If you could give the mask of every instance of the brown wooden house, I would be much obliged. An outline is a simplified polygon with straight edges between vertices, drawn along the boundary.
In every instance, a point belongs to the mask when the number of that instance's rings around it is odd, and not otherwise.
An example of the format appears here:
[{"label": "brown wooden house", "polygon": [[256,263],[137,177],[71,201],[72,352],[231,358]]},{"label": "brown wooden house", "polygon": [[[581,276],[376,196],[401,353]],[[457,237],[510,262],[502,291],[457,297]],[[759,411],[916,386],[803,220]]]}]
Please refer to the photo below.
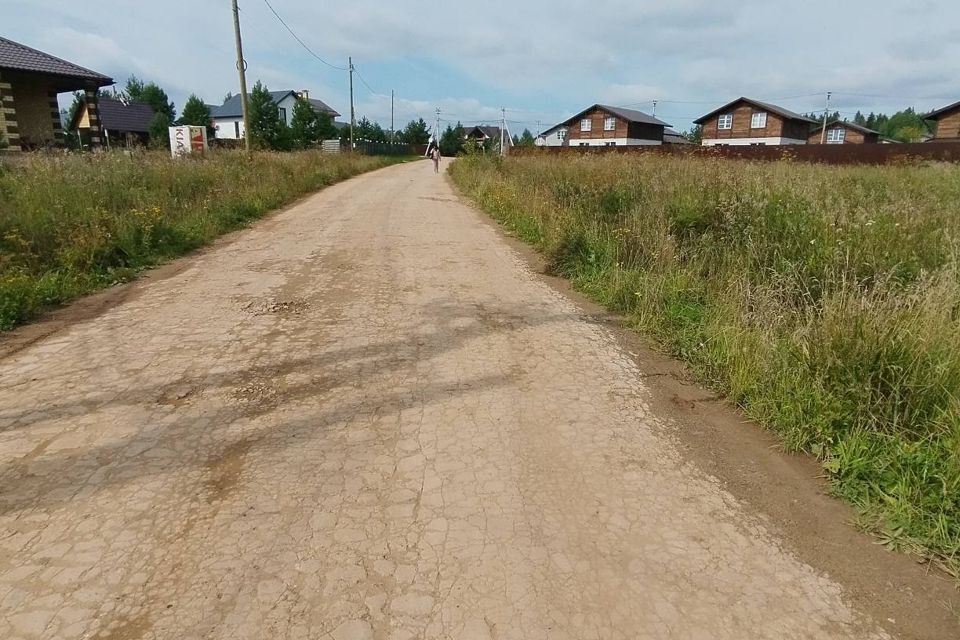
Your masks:
[{"label": "brown wooden house", "polygon": [[557,126],[566,128],[567,132],[564,144],[574,147],[579,146],[621,146],[662,145],[664,141],[664,131],[670,125],[648,114],[639,111],[599,104],[595,104],[570,118]]},{"label": "brown wooden house", "polygon": [[936,133],[930,142],[945,141],[960,141],[960,102],[955,103],[929,113],[924,116],[924,120],[933,120],[936,124]]},{"label": "brown wooden house", "polygon": [[816,127],[808,134],[807,144],[821,144],[822,139],[825,144],[875,144],[880,142],[880,133],[854,123],[843,121],[836,121],[827,124],[825,137],[823,133],[823,126]]},{"label": "brown wooden house", "polygon": [[[153,107],[145,103],[114,98],[99,97],[98,104],[103,141],[108,148],[114,146],[123,147],[146,146],[149,141],[150,126],[154,115]],[[92,130],[88,103],[84,99],[68,126],[70,131],[77,131],[84,147],[88,146]]]},{"label": "brown wooden house", "polygon": [[83,91],[90,104],[91,140],[92,146],[100,146],[101,140],[96,89],[114,83],[111,78],[0,36],[0,146],[12,151],[63,145],[64,141],[57,94],[69,91]]},{"label": "brown wooden house", "polygon": [[774,145],[807,144],[809,130],[816,122],[804,116],[775,105],[741,97],[716,109],[694,121],[703,127],[702,138],[702,146],[728,145]]}]

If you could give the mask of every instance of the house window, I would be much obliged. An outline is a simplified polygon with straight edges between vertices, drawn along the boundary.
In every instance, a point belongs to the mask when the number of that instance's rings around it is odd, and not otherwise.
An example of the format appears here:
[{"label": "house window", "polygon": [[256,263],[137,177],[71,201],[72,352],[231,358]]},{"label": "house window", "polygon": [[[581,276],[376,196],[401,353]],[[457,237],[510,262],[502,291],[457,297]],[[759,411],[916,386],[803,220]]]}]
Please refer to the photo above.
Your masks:
[{"label": "house window", "polygon": [[767,112],[753,112],[751,119],[751,128],[765,128],[767,123]]},{"label": "house window", "polygon": [[235,138],[239,139],[240,137],[240,125],[239,121],[235,121],[234,123],[235,129]]},{"label": "house window", "polygon": [[567,135],[567,131],[566,129],[562,129],[557,131],[557,136],[558,140],[562,140],[566,139]]},{"label": "house window", "polygon": [[578,146],[583,147],[588,147],[589,145],[590,144],[586,142],[582,142],[578,144],[580,145]]},{"label": "house window", "polygon": [[592,130],[592,122],[590,118],[585,118],[581,120],[580,127],[581,132],[588,132]]},{"label": "house window", "polygon": [[842,144],[845,139],[845,129],[841,128],[836,128],[828,130],[827,135],[827,144]]},{"label": "house window", "polygon": [[282,122],[287,123],[286,109],[281,107],[280,109],[279,107],[279,112],[280,118]]},{"label": "house window", "polygon": [[604,131],[614,131],[616,126],[616,121],[615,117],[606,117],[604,120]]},{"label": "house window", "polygon": [[733,114],[725,114],[720,116],[719,115],[718,125],[719,130],[728,130],[732,129],[733,118]]},{"label": "house window", "polygon": [[616,141],[607,141],[609,142],[604,142],[605,146],[616,146]]}]

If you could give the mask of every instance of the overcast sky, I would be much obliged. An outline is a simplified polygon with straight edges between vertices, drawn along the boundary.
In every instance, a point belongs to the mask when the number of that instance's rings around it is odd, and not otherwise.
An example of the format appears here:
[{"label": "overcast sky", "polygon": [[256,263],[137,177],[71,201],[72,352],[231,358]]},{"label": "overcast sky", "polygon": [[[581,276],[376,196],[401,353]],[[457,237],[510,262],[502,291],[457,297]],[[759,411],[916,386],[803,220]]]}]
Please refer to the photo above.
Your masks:
[{"label": "overcast sky", "polygon": [[[929,110],[960,99],[960,1],[835,0],[710,2],[699,0],[597,0],[575,3],[558,0],[431,0],[351,0],[338,4],[308,0],[269,0],[278,13],[315,53],[334,66],[344,66],[351,54],[361,77],[355,79],[357,117],[365,115],[389,126],[391,89],[395,90],[397,126],[419,116],[432,123],[438,105],[445,120],[469,123],[498,119],[503,105],[512,132],[549,126],[596,102],[633,107],[650,113],[657,98],[657,116],[684,130],[691,120],[742,94],[798,111],[823,109],[826,91],[834,91],[833,108],[851,116],[859,109],[893,111],[906,106]],[[93,0],[0,0],[1,35],[109,75],[122,84],[130,74],[160,83],[179,107],[191,92],[211,103],[219,103],[228,91],[237,92],[230,0]],[[325,65],[302,48],[275,18],[264,0],[240,0],[248,81],[263,80],[270,89],[306,89],[349,118],[348,74]]]}]

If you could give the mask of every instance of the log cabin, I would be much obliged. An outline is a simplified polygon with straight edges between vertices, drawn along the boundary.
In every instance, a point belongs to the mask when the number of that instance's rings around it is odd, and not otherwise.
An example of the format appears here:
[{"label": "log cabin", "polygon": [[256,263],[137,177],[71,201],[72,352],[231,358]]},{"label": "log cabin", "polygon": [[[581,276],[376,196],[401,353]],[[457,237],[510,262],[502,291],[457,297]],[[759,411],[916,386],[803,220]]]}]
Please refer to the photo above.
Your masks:
[{"label": "log cabin", "polygon": [[811,126],[818,124],[811,119],[778,106],[743,97],[741,97],[716,109],[694,121],[703,127],[702,146],[731,145],[777,145],[806,144]]}]

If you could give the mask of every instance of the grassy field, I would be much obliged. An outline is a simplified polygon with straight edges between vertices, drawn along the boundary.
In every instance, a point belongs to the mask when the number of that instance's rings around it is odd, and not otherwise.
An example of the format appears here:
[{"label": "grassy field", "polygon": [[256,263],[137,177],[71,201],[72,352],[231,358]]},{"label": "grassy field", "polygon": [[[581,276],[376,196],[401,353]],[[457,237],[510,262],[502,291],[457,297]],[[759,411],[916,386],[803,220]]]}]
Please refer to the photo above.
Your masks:
[{"label": "grassy field", "polygon": [[960,170],[959,166],[831,167],[788,162],[750,163],[736,160],[614,155],[583,157],[464,158],[451,166],[452,177],[463,191],[518,236],[546,253],[554,269],[689,363],[700,378],[725,394],[751,417],[779,433],[788,449],[808,451],[820,459],[836,493],[857,506],[862,526],[881,535],[886,543],[933,558],[955,574],[960,564],[960,210]]},{"label": "grassy field", "polygon": [[5,165],[0,160],[0,330],[8,329],[35,316],[42,309],[132,277],[138,271],[194,249],[224,233],[240,227],[295,198],[360,173],[390,164],[396,159],[361,156],[326,156],[315,152],[246,154],[222,151],[201,160],[173,160],[161,152],[128,156],[118,153],[29,158]]}]

